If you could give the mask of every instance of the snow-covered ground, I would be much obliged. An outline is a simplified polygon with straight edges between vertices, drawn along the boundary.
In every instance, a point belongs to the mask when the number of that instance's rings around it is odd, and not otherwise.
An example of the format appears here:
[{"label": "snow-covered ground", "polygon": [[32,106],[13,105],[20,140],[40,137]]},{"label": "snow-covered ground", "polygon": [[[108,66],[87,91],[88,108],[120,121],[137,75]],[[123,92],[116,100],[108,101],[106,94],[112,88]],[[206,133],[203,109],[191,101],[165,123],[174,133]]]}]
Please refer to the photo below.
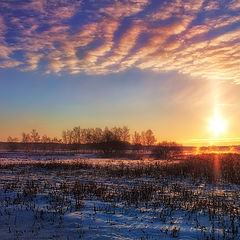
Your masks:
[{"label": "snow-covered ground", "polygon": [[[112,239],[240,239],[239,225],[240,221],[240,186],[231,184],[221,181],[214,184],[209,184],[203,179],[193,182],[186,178],[159,177],[124,175],[117,175],[114,169],[131,168],[156,164],[151,160],[124,160],[95,158],[91,155],[60,156],[48,156],[19,153],[15,154],[1,153],[0,158],[1,165],[0,172],[0,239]],[[66,167],[71,164],[82,163],[81,167]],[[53,165],[33,165],[40,162]],[[65,168],[58,167],[65,162]]]}]

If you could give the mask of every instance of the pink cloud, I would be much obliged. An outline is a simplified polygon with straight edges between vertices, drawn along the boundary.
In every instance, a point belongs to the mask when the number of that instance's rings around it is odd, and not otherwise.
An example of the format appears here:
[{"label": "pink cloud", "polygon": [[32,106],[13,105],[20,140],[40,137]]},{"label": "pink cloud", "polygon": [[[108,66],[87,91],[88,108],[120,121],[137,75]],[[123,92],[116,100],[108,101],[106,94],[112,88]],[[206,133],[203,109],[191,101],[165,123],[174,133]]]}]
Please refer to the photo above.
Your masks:
[{"label": "pink cloud", "polygon": [[106,59],[105,59],[103,63],[101,63],[101,66],[105,68],[106,67],[117,64],[121,64],[121,62],[124,58],[128,56],[131,50],[132,49],[133,49],[136,44],[138,38],[142,31],[146,30],[146,26],[138,24],[136,25],[134,25],[127,30],[121,37],[117,45],[113,50],[113,55],[112,55]]},{"label": "pink cloud", "polygon": [[20,66],[18,65],[22,64],[22,62],[15,60],[11,59],[7,59],[7,60],[0,61],[0,68],[10,68]]},{"label": "pink cloud", "polygon": [[152,21],[165,20],[172,17],[173,16],[180,13],[181,12],[182,0],[175,0],[173,1],[168,3],[166,2],[155,12],[149,16]]},{"label": "pink cloud", "polygon": [[212,0],[210,1],[205,5],[204,10],[206,11],[210,11],[219,9],[219,1],[217,0]]},{"label": "pink cloud", "polygon": [[183,2],[182,0],[182,5],[185,11],[192,13],[194,13],[199,12],[205,0],[184,0]]},{"label": "pink cloud", "polygon": [[7,29],[6,24],[5,26],[4,20],[2,16],[0,16],[0,37],[3,37]]},{"label": "pink cloud", "polygon": [[47,2],[47,0],[32,0],[34,1],[30,1],[29,3],[22,5],[21,9],[22,7],[22,9],[34,11],[43,13],[45,9]]},{"label": "pink cloud", "polygon": [[38,64],[40,60],[43,56],[43,54],[37,53],[30,53],[30,52],[26,54],[25,57],[27,59],[26,61],[28,65],[28,66],[22,68],[23,71],[29,71],[36,70],[38,68]]},{"label": "pink cloud", "polygon": [[85,61],[91,64],[95,64],[99,57],[102,57],[111,50],[113,45],[114,45],[113,39],[115,31],[116,31],[119,26],[119,22],[115,21],[108,21],[104,20],[100,23],[99,24],[99,28],[101,29],[101,33],[103,37],[103,44],[96,48],[88,51],[86,56],[83,61]]},{"label": "pink cloud", "polygon": [[120,18],[130,16],[135,14],[143,10],[143,9],[149,2],[149,0],[126,0],[124,1],[116,1],[111,5],[107,7],[104,7],[99,10],[100,13],[103,13],[111,17],[112,18]]},{"label": "pink cloud", "polygon": [[189,39],[201,34],[208,32],[211,29],[208,26],[204,25],[198,25],[196,26],[195,26],[188,30],[188,32],[186,33],[184,37],[187,39]]},{"label": "pink cloud", "polygon": [[165,20],[174,17],[180,17],[183,15],[190,15],[194,14],[200,10],[204,0],[173,0],[175,1],[167,2],[169,1],[164,2],[162,6],[156,11],[152,14],[149,15],[149,19],[153,21]]},{"label": "pink cloud", "polygon": [[57,19],[62,19],[71,18],[76,12],[76,8],[73,6],[68,7],[64,6],[66,7],[60,7],[55,10],[54,11],[54,17],[59,18]]},{"label": "pink cloud", "polygon": [[229,6],[228,4],[229,9],[234,10],[238,10],[240,8],[240,4],[239,0],[232,0],[229,4]]},{"label": "pink cloud", "polygon": [[232,16],[228,15],[225,15],[221,16],[217,18],[212,19],[210,18],[206,18],[205,21],[206,25],[211,26],[213,28],[218,28],[230,25],[240,21],[240,16]]},{"label": "pink cloud", "polygon": [[9,55],[13,52],[14,48],[9,47],[5,45],[0,45],[0,58],[7,59],[9,59]]},{"label": "pink cloud", "polygon": [[[22,10],[27,11],[26,15],[20,17],[16,16],[7,18],[10,23],[7,27],[5,17],[0,17],[0,55],[2,67],[17,67],[23,71],[37,70],[40,62],[46,64],[46,73],[53,72],[59,74],[64,71],[74,74],[81,72],[89,74],[104,74],[123,71],[131,67],[136,67],[140,69],[150,69],[154,71],[169,71],[174,70],[184,74],[212,79],[226,79],[237,82],[239,78],[240,34],[239,29],[229,30],[233,25],[240,21],[239,15],[230,16],[228,12],[217,17],[211,15],[211,11],[218,7],[218,1],[188,0],[177,0],[161,2],[156,10],[149,13],[137,15],[145,9],[151,0],[123,0],[115,1],[105,6],[99,3],[101,7],[84,23],[80,22],[74,26],[68,25],[69,19],[81,12],[81,1],[71,1],[63,0],[55,3],[45,0],[37,0],[16,5]],[[13,30],[17,33],[15,39],[16,43],[14,46],[7,43],[5,39],[9,30]],[[200,11],[207,11],[207,17],[199,26],[194,23]],[[13,58],[15,50],[21,50],[24,56],[21,62]],[[228,8],[236,9],[238,1],[231,1]],[[37,14],[33,17],[29,15],[30,8]],[[228,29],[229,32],[221,33],[221,29]],[[128,17],[126,22],[123,20]]]},{"label": "pink cloud", "polygon": [[226,34],[223,36],[214,38],[210,41],[185,45],[183,44],[180,51],[175,49],[171,50],[164,48],[162,50],[155,54],[145,58],[138,64],[138,68],[144,69],[148,68],[157,71],[162,71],[177,70],[182,73],[191,75],[197,77],[201,77],[209,79],[230,80],[239,83],[240,75],[240,68],[239,70],[240,62],[240,46],[239,42],[240,38],[239,30],[235,30]]},{"label": "pink cloud", "polygon": [[211,41],[210,45],[217,46],[218,46],[225,42],[228,42],[228,44],[232,44],[230,43],[236,40],[240,40],[240,28],[237,29],[229,32],[228,32],[217,37]]}]

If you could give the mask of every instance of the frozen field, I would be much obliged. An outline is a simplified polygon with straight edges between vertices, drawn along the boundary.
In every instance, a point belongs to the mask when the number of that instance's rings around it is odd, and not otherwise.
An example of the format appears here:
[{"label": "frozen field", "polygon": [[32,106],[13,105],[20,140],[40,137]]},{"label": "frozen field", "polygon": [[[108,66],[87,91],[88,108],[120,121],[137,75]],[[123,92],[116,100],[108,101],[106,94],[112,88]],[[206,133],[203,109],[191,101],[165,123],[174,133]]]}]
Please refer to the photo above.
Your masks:
[{"label": "frozen field", "polygon": [[[103,159],[88,155],[52,155],[13,153],[0,153],[0,233],[1,239],[151,239],[240,239],[240,218],[239,214],[240,208],[239,177],[235,174],[239,173],[239,155],[221,157],[211,156],[205,156],[186,163],[186,161],[171,162],[147,160],[133,160]],[[229,168],[234,167],[230,174],[225,168],[226,159],[230,159],[227,163]]]}]

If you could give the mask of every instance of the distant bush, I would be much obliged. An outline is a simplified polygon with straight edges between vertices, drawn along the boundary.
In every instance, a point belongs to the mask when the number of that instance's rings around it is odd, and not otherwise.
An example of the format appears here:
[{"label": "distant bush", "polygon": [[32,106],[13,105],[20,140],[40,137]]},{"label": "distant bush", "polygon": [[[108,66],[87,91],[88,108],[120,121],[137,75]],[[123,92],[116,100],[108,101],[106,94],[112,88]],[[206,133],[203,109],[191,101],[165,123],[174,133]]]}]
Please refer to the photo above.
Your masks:
[{"label": "distant bush", "polygon": [[108,157],[116,157],[121,156],[125,154],[127,149],[128,149],[129,145],[127,142],[123,142],[119,140],[114,140],[108,139],[105,141],[101,142],[97,144],[98,148],[102,153],[103,156]]},{"label": "distant bush", "polygon": [[154,147],[153,147],[152,151],[151,156],[156,159],[163,159],[168,160],[173,158],[178,155],[182,153],[183,149],[182,145],[178,144],[175,142],[162,142],[160,143]]}]

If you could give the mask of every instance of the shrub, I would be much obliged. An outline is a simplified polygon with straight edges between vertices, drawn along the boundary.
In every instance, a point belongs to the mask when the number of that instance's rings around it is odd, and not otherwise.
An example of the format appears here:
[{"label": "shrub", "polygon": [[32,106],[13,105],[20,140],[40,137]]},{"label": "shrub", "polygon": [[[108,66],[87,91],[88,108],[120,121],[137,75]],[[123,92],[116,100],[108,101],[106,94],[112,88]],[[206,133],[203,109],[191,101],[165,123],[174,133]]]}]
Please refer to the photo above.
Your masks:
[{"label": "shrub", "polygon": [[155,146],[152,150],[151,156],[156,159],[163,159],[168,160],[173,158],[178,155],[182,153],[183,149],[181,145],[180,145],[175,142],[162,142]]}]

